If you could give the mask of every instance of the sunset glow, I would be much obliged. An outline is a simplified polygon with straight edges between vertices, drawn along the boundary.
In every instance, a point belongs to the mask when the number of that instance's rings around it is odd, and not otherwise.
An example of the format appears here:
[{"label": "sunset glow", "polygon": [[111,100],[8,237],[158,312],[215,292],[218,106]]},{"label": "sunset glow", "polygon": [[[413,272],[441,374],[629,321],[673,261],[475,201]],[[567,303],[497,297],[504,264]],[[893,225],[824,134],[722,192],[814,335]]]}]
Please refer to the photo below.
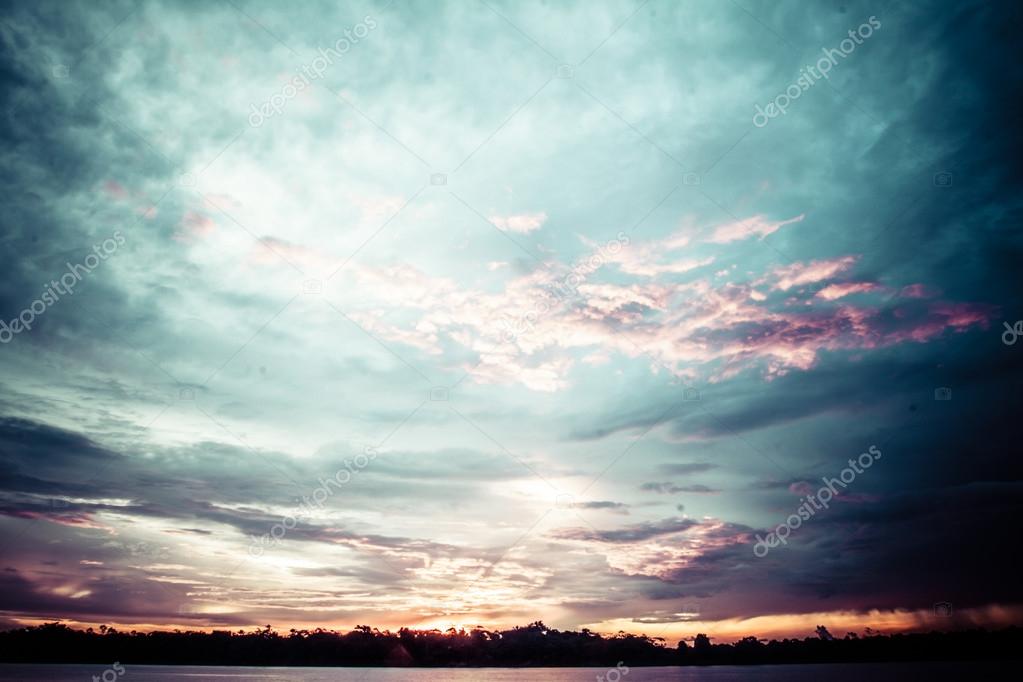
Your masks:
[{"label": "sunset glow", "polygon": [[[509,628],[540,621],[554,628],[679,638],[810,637],[821,624],[835,634],[994,628],[1023,623],[1017,537],[1005,530],[1023,511],[1018,429],[1023,361],[1019,299],[1021,133],[998,94],[1018,81],[1015,55],[987,36],[1006,31],[987,7],[933,10],[901,3],[685,2],[366,3],[20,3],[3,17],[5,203],[0,321],[0,630],[49,622],[124,630],[187,629]],[[822,59],[831,71],[807,76]]]}]

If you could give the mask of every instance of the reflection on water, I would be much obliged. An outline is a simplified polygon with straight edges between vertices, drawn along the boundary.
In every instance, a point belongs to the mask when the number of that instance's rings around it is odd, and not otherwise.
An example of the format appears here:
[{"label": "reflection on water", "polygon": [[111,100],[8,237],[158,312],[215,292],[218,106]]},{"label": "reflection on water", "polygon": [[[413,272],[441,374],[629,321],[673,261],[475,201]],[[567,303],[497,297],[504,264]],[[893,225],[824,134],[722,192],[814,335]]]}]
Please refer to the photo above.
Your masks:
[{"label": "reflection on water", "polygon": [[85,682],[96,679],[106,682],[475,682],[596,682],[602,679],[606,682],[730,682],[734,681],[855,682],[908,682],[913,680],[944,681],[991,678],[998,679],[1011,668],[1009,663],[898,663],[894,664],[829,664],[817,665],[684,667],[633,667],[619,677],[608,668],[488,668],[458,669],[362,668],[270,668],[191,666],[147,666],[126,664],[122,675],[118,675],[107,665],[0,665],[0,682]]}]

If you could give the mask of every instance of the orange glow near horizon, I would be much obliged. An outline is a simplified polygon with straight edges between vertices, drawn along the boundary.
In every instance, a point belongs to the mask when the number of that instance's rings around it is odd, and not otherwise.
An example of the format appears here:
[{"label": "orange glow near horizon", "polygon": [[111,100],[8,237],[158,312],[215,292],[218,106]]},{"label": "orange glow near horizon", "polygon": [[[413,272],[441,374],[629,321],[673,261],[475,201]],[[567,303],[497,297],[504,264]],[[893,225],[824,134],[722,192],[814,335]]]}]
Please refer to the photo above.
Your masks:
[{"label": "orange glow near horizon", "polygon": [[[697,633],[704,633],[717,642],[732,642],[751,635],[764,639],[804,638],[814,635],[817,625],[823,625],[837,638],[844,637],[847,632],[855,632],[861,636],[867,627],[882,635],[908,632],[960,630],[977,627],[1000,628],[1023,623],[1023,605],[989,605],[958,611],[951,617],[938,616],[930,610],[875,610],[864,613],[849,611],[820,612],[797,614],[780,614],[718,620],[697,620],[665,624],[645,624],[626,619],[609,620],[572,627],[557,627],[563,630],[578,630],[585,628],[603,635],[612,635],[621,631],[632,634],[665,638],[671,646],[679,640],[691,640]],[[320,627],[330,630],[348,631],[360,624],[394,632],[404,626],[419,630],[438,630],[444,632],[451,628],[468,631],[478,626],[490,630],[509,629],[526,623],[488,625],[463,614],[454,619],[435,617],[425,620],[388,623],[314,624],[271,624],[277,632],[286,633],[293,629],[299,630]],[[62,623],[73,628],[98,630],[101,624],[121,630],[143,632],[180,630],[250,632],[267,624],[202,626],[186,623],[124,623],[113,621],[96,622],[62,619]],[[55,619],[23,618],[16,621],[22,626],[42,625]]]},{"label": "orange glow near horizon", "polygon": [[938,616],[931,610],[874,610],[864,613],[849,611],[820,612],[797,614],[780,614],[710,621],[692,621],[636,628],[636,622],[626,619],[609,620],[584,626],[598,632],[641,632],[650,636],[663,637],[669,640],[690,639],[700,632],[720,641],[731,642],[751,635],[767,639],[800,638],[813,635],[817,625],[823,625],[838,639],[851,631],[861,635],[866,628],[884,634],[919,631],[967,629],[973,627],[1000,628],[1023,622],[1023,605],[991,605],[956,612],[953,617]]}]

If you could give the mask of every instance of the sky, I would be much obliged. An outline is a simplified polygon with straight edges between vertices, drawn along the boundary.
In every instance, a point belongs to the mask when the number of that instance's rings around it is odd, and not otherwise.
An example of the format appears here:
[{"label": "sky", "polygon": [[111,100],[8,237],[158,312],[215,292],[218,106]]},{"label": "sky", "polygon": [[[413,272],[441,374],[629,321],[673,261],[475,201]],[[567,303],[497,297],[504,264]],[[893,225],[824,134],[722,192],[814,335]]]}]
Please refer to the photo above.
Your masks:
[{"label": "sky", "polygon": [[838,633],[1004,625],[1023,621],[1018,544],[1022,486],[1017,431],[1023,373],[1021,258],[1019,7],[1013,3],[692,1],[263,3],[221,2],[6,2],[0,18],[2,228],[0,232],[0,628],[52,621],[123,628],[504,627],[541,620],[553,627],[680,637],[808,636],[819,623]]}]

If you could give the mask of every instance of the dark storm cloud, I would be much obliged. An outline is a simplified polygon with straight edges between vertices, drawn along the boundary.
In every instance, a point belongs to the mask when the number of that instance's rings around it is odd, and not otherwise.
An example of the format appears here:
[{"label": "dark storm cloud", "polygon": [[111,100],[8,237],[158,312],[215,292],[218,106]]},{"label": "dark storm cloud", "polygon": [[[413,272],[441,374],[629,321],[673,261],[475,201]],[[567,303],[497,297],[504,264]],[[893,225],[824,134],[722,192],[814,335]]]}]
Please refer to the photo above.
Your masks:
[{"label": "dark storm cloud", "polygon": [[769,576],[784,575],[789,577],[775,588],[794,599],[825,604],[828,608],[857,609],[882,608],[896,599],[907,608],[927,608],[937,602],[948,601],[962,608],[987,605],[998,601],[1013,602],[1022,598],[1017,582],[1011,576],[1019,574],[1021,566],[1007,519],[1016,518],[1021,511],[1019,484],[981,484],[955,488],[906,493],[873,504],[837,505],[799,528],[795,551],[769,553]]},{"label": "dark storm cloud", "polygon": [[[189,496],[224,502],[254,502],[286,499],[281,491],[296,484],[286,479],[300,472],[287,458],[275,453],[266,453],[261,460],[250,451],[228,445],[209,443],[179,450],[168,449],[161,453],[161,467],[155,471],[136,458],[109,451],[81,435],[28,420],[4,418],[0,422],[0,455],[5,463],[3,481],[8,492],[58,494],[62,497],[86,496],[96,498],[133,497],[145,506],[139,508],[153,514],[162,504],[168,509],[182,509],[178,504]],[[254,469],[249,464],[254,458],[262,467]]]},{"label": "dark storm cloud", "polygon": [[[876,504],[843,505],[835,509],[835,514],[822,515],[820,528],[812,526],[808,541],[814,553],[827,559],[841,580],[829,581],[824,573],[817,574],[815,590],[822,596],[861,607],[878,606],[898,591],[908,608],[922,608],[946,600],[962,607],[981,606],[998,601],[1017,602],[1023,597],[1018,581],[1014,579],[1023,567],[1013,537],[1013,522],[1023,511],[1020,483],[1007,483],[981,483],[900,494]],[[932,570],[919,570],[921,562]]]},{"label": "dark storm cloud", "polygon": [[188,592],[200,588],[197,584],[178,584],[149,580],[143,572],[113,573],[93,577],[78,593],[55,594],[53,589],[66,585],[66,578],[55,574],[48,577],[44,574],[31,582],[14,569],[0,573],[0,610],[17,613],[32,613],[44,618],[94,620],[116,619],[121,622],[148,622],[153,614],[199,625],[240,624],[246,622],[229,614],[211,616],[183,611],[181,606],[189,601]]},{"label": "dark storm cloud", "polygon": [[[108,116],[120,96],[108,86],[104,74],[110,50],[116,50],[116,39],[101,42],[91,29],[107,31],[131,8],[108,6],[97,13],[80,13],[80,7],[44,3],[33,12],[23,5],[7,16],[0,34],[0,80],[2,84],[4,125],[0,129],[4,158],[0,178],[7,197],[6,209],[0,217],[0,255],[8,265],[0,285],[0,318],[10,320],[39,297],[50,282],[67,272],[67,263],[81,263],[94,246],[120,229],[130,237],[130,226],[139,216],[113,215],[102,210],[102,187],[115,175],[122,178],[167,180],[171,176],[168,162],[145,147],[145,143]],[[14,344],[65,345],[69,336],[91,340],[107,338],[127,319],[142,320],[151,315],[137,306],[103,271],[102,264],[63,298],[36,319],[32,329],[19,335]],[[73,196],[92,197],[91,206],[84,207],[85,220],[61,198]],[[159,200],[160,194],[147,198],[151,204]]]},{"label": "dark storm cloud", "polygon": [[[0,609],[36,615],[86,619],[116,619],[127,623],[141,620],[145,614],[171,621],[189,620],[201,624],[229,624],[245,620],[231,615],[181,615],[181,606],[197,594],[185,577],[182,583],[150,581],[134,564],[182,562],[190,537],[224,537],[225,528],[250,538],[264,535],[283,520],[281,514],[264,511],[269,503],[292,509],[298,494],[309,494],[318,483],[316,463],[297,464],[278,454],[265,453],[276,458],[276,466],[309,483],[307,488],[296,488],[272,468],[265,475],[252,466],[253,452],[213,443],[183,450],[165,449],[143,461],[107,450],[79,434],[22,419],[4,419],[0,421],[0,456],[4,464],[0,485],[0,516],[31,522],[47,522],[76,532],[62,540],[75,556],[96,564],[79,566],[76,559],[47,578],[36,573],[30,579],[13,574],[6,579],[12,593]],[[302,518],[287,532],[286,541],[349,548],[355,552],[346,575],[397,589],[427,562],[451,556],[499,562],[504,549],[482,551],[429,540],[355,530],[338,521],[325,523],[315,518]],[[107,516],[162,522],[166,532],[183,538],[163,545],[108,537]],[[4,554],[32,556],[41,550],[34,536],[10,535]],[[54,585],[64,590],[70,580],[80,594],[52,594]],[[141,581],[148,585],[143,593],[126,589],[126,585]],[[244,545],[233,562],[243,566],[247,556]],[[85,570],[97,575],[68,577]],[[197,522],[210,524],[202,529],[189,526]]]},{"label": "dark storm cloud", "polygon": [[[819,512],[791,533],[788,545],[772,549],[765,558],[753,556],[752,537],[769,529],[729,529],[722,537],[734,532],[752,541],[736,541],[694,556],[685,566],[660,576],[657,582],[640,581],[642,593],[648,598],[660,600],[700,597],[702,617],[729,618],[753,614],[794,613],[819,610],[854,610],[885,609],[895,602],[908,609],[925,609],[937,602],[949,601],[961,608],[984,606],[1000,600],[1014,601],[1023,597],[1012,577],[1023,569],[1013,539],[1012,520],[1021,513],[1020,483],[973,485],[900,494],[863,504],[834,505]],[[798,498],[792,495],[792,508],[778,514],[779,523],[796,508]],[[585,539],[600,539],[590,533]]]},{"label": "dark storm cloud", "polygon": [[[263,452],[221,443],[200,443],[184,448],[158,448],[146,461],[130,454],[111,452],[79,434],[23,419],[0,418],[0,458],[5,464],[0,480],[3,490],[9,494],[102,498],[132,498],[130,507],[115,507],[139,515],[173,518],[201,518],[237,526],[240,530],[266,532],[267,524],[281,520],[258,509],[270,505],[291,507],[353,456],[334,445],[314,460],[299,460],[277,452]],[[386,455],[380,455],[381,471],[367,470],[344,491],[350,495],[361,487],[371,488],[361,494],[373,494],[385,489],[398,498],[404,489],[395,485],[394,478],[407,479],[409,488],[437,478],[430,470],[402,470],[382,463],[390,458],[412,459],[416,456]],[[456,478],[491,480],[518,475],[517,464],[505,457],[482,457],[466,451],[459,454],[470,466]],[[80,509],[116,509],[103,503],[90,503]],[[32,511],[41,512],[48,501],[38,501]],[[448,459],[452,470],[460,465],[454,460]]]},{"label": "dark storm cloud", "polygon": [[[105,374],[118,367],[130,392],[152,391],[148,383],[173,387],[163,399],[210,375],[238,350],[238,342],[202,322],[205,307],[221,304],[247,318],[242,324],[255,331],[279,305],[271,296],[222,288],[207,292],[202,307],[191,299],[200,269],[183,247],[190,221],[209,227],[216,212],[182,181],[198,138],[213,134],[217,148],[200,152],[209,163],[238,132],[235,119],[207,111],[196,121],[175,121],[164,111],[144,121],[132,120],[132,108],[154,104],[156,100],[125,84],[126,73],[112,65],[127,62],[149,89],[188,79],[177,51],[152,23],[161,6],[120,3],[88,5],[45,2],[11,7],[0,30],[0,80],[3,84],[0,135],[4,157],[0,178],[8,202],[0,220],[0,255],[8,265],[0,282],[0,321],[9,322],[53,290],[53,284],[116,233],[122,244],[65,293],[32,318],[31,329],[16,333],[3,347],[8,364],[39,350],[73,358],[80,368],[68,382],[88,385],[82,393],[95,394],[110,377],[84,376],[86,367]],[[168,319],[186,310],[195,310],[192,320]],[[141,40],[147,49],[135,56],[130,46]],[[256,240],[235,224],[246,242]],[[210,7],[214,15],[239,16]]]},{"label": "dark storm cloud", "polygon": [[[857,213],[866,233],[836,228],[828,232],[851,253],[864,253],[862,279],[902,284],[932,282],[951,298],[984,302],[1014,318],[1020,316],[1014,295],[1023,285],[1018,265],[1023,255],[1023,208],[1018,190],[1023,152],[1023,130],[1011,120],[1023,99],[1023,73],[1004,67],[1015,59],[1011,28],[1020,26],[1021,8],[1009,3],[970,2],[937,14],[926,6],[889,6],[890,25],[899,34],[886,40],[882,30],[863,48],[871,53],[856,66],[857,79],[835,84],[887,126],[882,140],[865,151],[861,162],[836,165],[845,198],[837,204]],[[772,382],[770,393],[719,386],[703,392],[707,414],[682,407],[668,418],[678,436],[714,437],[768,427],[835,411],[856,412],[875,402],[942,386],[933,365],[943,364],[946,375],[987,367],[1010,375],[984,399],[995,404],[1010,392],[1021,371],[1019,361],[1001,352],[993,329],[983,337],[974,331],[971,342],[940,344],[935,348],[909,343],[886,352],[878,359],[850,364],[848,355],[825,360],[810,373],[796,372]],[[780,61],[778,83],[788,82],[787,64],[797,68],[804,64],[793,44],[813,53],[821,38],[806,34],[804,7],[784,5],[758,7],[754,12],[789,44],[779,44],[780,55],[792,51],[792,62]],[[647,406],[619,409],[575,431],[579,438],[597,438],[622,429],[643,430],[657,423],[672,396],[659,396]],[[938,69],[927,89],[906,100],[906,88],[921,60]],[[867,2],[848,6],[844,20],[875,14],[885,23],[889,18]],[[903,325],[907,303],[887,302],[889,325]],[[823,135],[833,111],[825,109],[811,137]],[[934,175],[947,171],[953,175],[951,187],[937,186]],[[914,169],[900,175],[889,171],[897,165]],[[902,53],[918,55],[911,60],[894,57]],[[837,94],[828,94],[838,104],[846,101]]]},{"label": "dark storm cloud", "polygon": [[74,464],[83,464],[87,466],[99,466],[110,463],[116,459],[116,455],[100,447],[82,435],[17,418],[0,417],[0,455],[11,460],[26,457],[25,450],[31,450],[36,462],[41,466],[58,468]]},{"label": "dark storm cloud", "polygon": [[[854,415],[889,406],[901,411],[911,404],[933,399],[933,388],[954,383],[959,387],[989,392],[993,401],[1014,381],[1013,375],[1023,371],[1023,362],[1000,345],[997,334],[992,330],[984,336],[969,338],[950,338],[932,345],[912,344],[881,353],[880,357],[850,362],[848,356],[826,358],[811,372],[795,372],[773,380],[767,392],[762,383],[750,380],[704,388],[698,407],[684,402],[679,391],[658,396],[658,401],[641,407],[612,411],[595,429],[577,432],[577,436],[585,439],[602,437],[621,430],[644,430],[660,424],[669,424],[673,433],[680,438],[716,438],[787,424],[809,417],[833,414]],[[879,421],[879,431],[891,428],[886,421]]]},{"label": "dark storm cloud", "polygon": [[[493,562],[500,560],[503,549],[478,550],[430,540],[371,532],[347,527],[346,522],[320,520],[307,498],[321,485],[323,460],[301,464],[277,453],[264,453],[264,473],[250,464],[259,459],[246,449],[206,443],[183,450],[167,449],[144,461],[107,451],[80,435],[25,420],[0,419],[0,455],[5,465],[0,481],[0,515],[85,529],[103,529],[102,515],[163,521],[173,526],[167,531],[184,535],[221,536],[225,528],[255,539],[265,535],[282,522],[282,514],[265,511],[269,505],[283,507],[297,522],[286,532],[286,540],[347,547],[371,557],[385,553],[390,582],[402,581],[406,570],[422,566],[427,557],[481,557]],[[122,543],[109,550],[88,551],[90,557],[103,560],[125,560],[131,547]],[[489,479],[506,473],[504,458],[492,462]],[[392,472],[384,475],[384,487],[392,497],[403,494],[391,485]],[[364,473],[343,492],[368,484],[369,472]],[[181,559],[164,550],[158,556],[165,560]],[[197,521],[213,524],[205,529],[188,526]],[[295,504],[306,495],[306,512]],[[324,506],[328,511],[340,501],[334,498]],[[295,485],[280,472],[305,484]],[[339,458],[338,445],[329,450]],[[83,537],[83,552],[91,544]],[[409,470],[408,477],[414,481],[417,473]]]}]

